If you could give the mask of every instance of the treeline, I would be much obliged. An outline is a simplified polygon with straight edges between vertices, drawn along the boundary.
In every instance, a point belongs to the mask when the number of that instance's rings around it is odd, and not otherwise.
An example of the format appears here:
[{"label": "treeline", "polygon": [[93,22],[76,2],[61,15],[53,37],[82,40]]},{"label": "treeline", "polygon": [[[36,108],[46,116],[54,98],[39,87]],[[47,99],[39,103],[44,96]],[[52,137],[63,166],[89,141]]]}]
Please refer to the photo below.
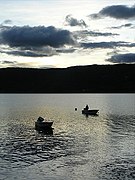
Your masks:
[{"label": "treeline", "polygon": [[68,68],[54,69],[56,68],[46,69],[22,68],[4,68],[0,69],[0,92],[3,93],[135,93],[135,64],[118,64],[116,65],[99,65],[81,66],[77,66]]}]

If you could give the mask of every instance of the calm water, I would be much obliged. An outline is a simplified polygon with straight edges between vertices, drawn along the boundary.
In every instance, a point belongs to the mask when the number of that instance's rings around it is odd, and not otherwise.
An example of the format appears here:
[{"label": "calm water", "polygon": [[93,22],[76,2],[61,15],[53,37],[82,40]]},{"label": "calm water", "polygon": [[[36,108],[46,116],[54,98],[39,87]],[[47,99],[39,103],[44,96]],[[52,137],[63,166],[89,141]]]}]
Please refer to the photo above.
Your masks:
[{"label": "calm water", "polygon": [[[112,180],[130,180],[135,179],[135,94],[0,94],[0,179],[5,180],[21,179],[34,180],[40,179],[49,180]],[[53,135],[44,135],[46,134],[36,132],[34,128],[34,122],[40,115],[54,121],[53,128],[54,128]],[[100,111],[98,116],[92,116],[86,117],[81,114],[81,109],[88,103],[92,109],[99,109]],[[75,111],[75,107],[77,107],[78,111]]]}]

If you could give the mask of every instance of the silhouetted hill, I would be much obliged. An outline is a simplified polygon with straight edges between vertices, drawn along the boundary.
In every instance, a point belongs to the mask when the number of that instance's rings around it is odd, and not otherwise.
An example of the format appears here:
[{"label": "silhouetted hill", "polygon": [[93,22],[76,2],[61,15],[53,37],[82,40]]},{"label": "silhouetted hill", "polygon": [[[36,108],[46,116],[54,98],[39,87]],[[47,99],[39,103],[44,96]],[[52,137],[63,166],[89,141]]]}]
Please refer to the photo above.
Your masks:
[{"label": "silhouetted hill", "polygon": [[0,92],[3,93],[103,93],[135,93],[135,64],[120,64],[118,65],[100,65],[80,66],[58,69],[49,69],[15,68],[6,68],[0,69]]}]

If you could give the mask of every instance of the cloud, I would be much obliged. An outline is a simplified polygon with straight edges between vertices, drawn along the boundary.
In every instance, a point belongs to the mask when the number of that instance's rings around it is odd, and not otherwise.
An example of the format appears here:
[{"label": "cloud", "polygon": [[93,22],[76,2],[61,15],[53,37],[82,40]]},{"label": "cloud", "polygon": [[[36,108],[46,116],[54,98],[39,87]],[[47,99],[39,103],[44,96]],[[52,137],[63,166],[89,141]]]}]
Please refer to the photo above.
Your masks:
[{"label": "cloud", "polygon": [[83,37],[90,36],[94,37],[101,36],[112,36],[119,35],[119,34],[107,32],[101,33],[103,32],[99,32],[93,31],[86,30],[82,31],[77,31],[73,33],[77,36]]},{"label": "cloud", "polygon": [[[4,61],[0,61],[0,62],[1,67],[19,67],[23,68],[21,67],[27,68],[31,67],[30,66],[29,62],[25,63],[24,61],[24,63],[16,61],[12,61],[2,60]],[[52,65],[36,65],[36,68],[48,69],[49,68],[56,68],[56,66]],[[34,66],[34,63],[33,64]]]},{"label": "cloud", "polygon": [[112,29],[119,29],[125,27],[132,27],[133,24],[131,23],[127,23],[119,26],[114,26],[110,28]]},{"label": "cloud", "polygon": [[5,49],[6,48],[2,49],[1,47],[0,53],[4,53],[9,55],[20,56],[35,57],[41,57],[46,56],[46,57],[50,56],[55,55],[57,54],[56,49],[48,46],[44,47],[26,47],[28,48],[23,47],[19,48],[21,47],[17,48],[16,47],[14,48],[8,48],[8,47]]},{"label": "cloud", "polygon": [[106,60],[114,63],[135,63],[135,53],[129,53],[125,54],[117,54],[112,56],[112,57],[108,59]]},{"label": "cloud", "polygon": [[98,12],[100,13],[90,15],[90,17],[95,18],[93,19],[104,17],[104,16],[107,17],[107,16],[110,17],[117,19],[126,19],[135,18],[135,6],[130,7],[123,5],[111,5],[113,6],[108,6],[104,8],[100,11]]},{"label": "cloud", "polygon": [[67,15],[65,19],[66,23],[71,26],[76,26],[87,27],[87,26],[84,20],[80,19],[82,20],[78,20],[72,17],[71,15]]},{"label": "cloud", "polygon": [[73,48],[67,48],[69,49],[64,48],[62,49],[57,49],[56,52],[61,53],[72,53],[77,49]]},{"label": "cloud", "polygon": [[4,20],[1,24],[2,25],[6,25],[9,24],[7,25],[12,24],[12,20],[8,19]]},{"label": "cloud", "polygon": [[126,42],[121,41],[115,42],[116,41],[111,41],[109,42],[99,42],[85,43],[81,43],[81,46],[84,48],[92,48],[90,49],[97,48],[112,48],[124,46],[125,47],[126,46],[130,47],[129,46]]},{"label": "cloud", "polygon": [[18,63],[16,61],[12,61],[2,60],[4,61],[0,61],[0,64],[13,64]]},{"label": "cloud", "polygon": [[22,56],[33,57],[37,57],[50,56],[50,55],[43,53],[45,54],[40,53],[32,52],[34,51],[30,51],[24,50],[26,51],[17,50],[13,50],[11,51],[3,51],[3,53],[5,53],[9,55]]},{"label": "cloud", "polygon": [[75,42],[75,40],[71,32],[67,30],[57,29],[55,27],[51,26],[47,27],[41,26],[34,27],[26,26],[21,27],[15,26],[11,27],[9,27],[9,28],[2,31],[1,33],[2,43],[7,44],[11,47],[34,47],[34,46],[38,47],[42,46],[59,47],[66,45],[73,45]]},{"label": "cloud", "polygon": [[[47,27],[41,26],[34,27],[26,26],[21,27],[15,26],[12,27],[6,26],[6,28],[1,28],[0,31],[0,44],[2,45],[6,45],[10,46],[5,49],[1,48],[1,53],[5,53],[9,55],[22,56],[33,57],[37,57],[50,56],[55,55],[62,51],[58,51],[59,48],[63,48],[64,53],[64,49],[65,45],[69,45],[65,48],[70,49],[74,44],[75,46],[76,42],[75,38],[71,32],[67,30],[58,29],[52,26]],[[74,52],[72,51],[68,50],[70,51],[68,52]]]}]

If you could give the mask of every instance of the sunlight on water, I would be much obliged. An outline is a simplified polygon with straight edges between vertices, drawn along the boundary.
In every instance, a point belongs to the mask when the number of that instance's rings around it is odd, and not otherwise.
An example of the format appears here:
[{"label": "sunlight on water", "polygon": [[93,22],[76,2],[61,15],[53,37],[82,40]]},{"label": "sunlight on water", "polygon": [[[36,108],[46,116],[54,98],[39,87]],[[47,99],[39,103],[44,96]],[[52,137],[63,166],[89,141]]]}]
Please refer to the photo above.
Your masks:
[{"label": "sunlight on water", "polygon": [[[1,94],[0,97],[0,145],[0,179],[18,179],[18,173],[21,180],[22,179],[49,179],[47,180],[74,179],[106,180],[115,179],[135,179],[135,145],[134,141],[135,137],[135,94],[60,94],[23,94],[9,94]],[[42,132],[37,132],[35,129],[35,122],[39,116],[43,116],[43,117],[54,121],[53,127],[54,129],[52,134],[47,135]],[[91,108],[100,110],[98,116],[89,116],[87,117],[81,113],[82,108],[87,104],[89,104]],[[74,110],[76,106],[77,111]]]}]

